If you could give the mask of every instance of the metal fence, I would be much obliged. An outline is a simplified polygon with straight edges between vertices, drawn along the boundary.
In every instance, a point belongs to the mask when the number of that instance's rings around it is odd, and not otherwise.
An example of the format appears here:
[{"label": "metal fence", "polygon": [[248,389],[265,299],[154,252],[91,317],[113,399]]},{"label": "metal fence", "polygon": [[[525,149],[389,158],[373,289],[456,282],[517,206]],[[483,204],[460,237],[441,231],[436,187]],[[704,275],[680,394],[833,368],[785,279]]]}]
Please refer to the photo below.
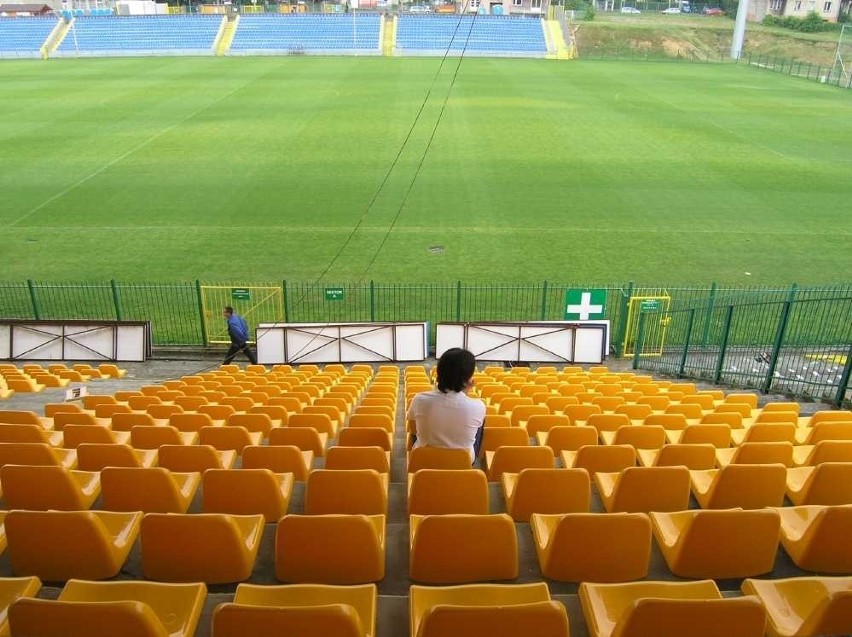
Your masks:
[{"label": "metal fence", "polygon": [[[700,380],[848,406],[852,400],[849,377],[852,370],[852,292],[847,287],[821,290],[798,290],[792,287],[782,299],[780,293],[769,293],[762,299],[749,298],[745,295],[717,295],[706,303],[665,312],[658,311],[644,312],[640,315],[633,364],[634,368],[680,377]],[[648,336],[658,334],[660,324],[665,325],[666,335],[663,350],[650,353],[644,342]]]},{"label": "metal fence", "polygon": [[754,54],[748,53],[739,58],[738,63],[761,69],[793,76],[829,85],[847,89],[852,88],[852,73],[846,71],[839,65],[825,66],[805,61],[788,59],[772,55]]}]

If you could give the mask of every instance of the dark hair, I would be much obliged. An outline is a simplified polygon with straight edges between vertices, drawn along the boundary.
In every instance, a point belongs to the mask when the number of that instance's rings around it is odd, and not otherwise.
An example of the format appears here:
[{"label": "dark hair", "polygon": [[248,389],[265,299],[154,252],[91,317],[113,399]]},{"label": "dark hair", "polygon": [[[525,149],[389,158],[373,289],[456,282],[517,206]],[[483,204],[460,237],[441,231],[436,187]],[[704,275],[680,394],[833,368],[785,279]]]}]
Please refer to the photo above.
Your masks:
[{"label": "dark hair", "polygon": [[224,311],[230,315],[232,315],[233,314],[233,310],[232,306],[225,306],[224,309]]},{"label": "dark hair", "polygon": [[437,387],[443,394],[450,391],[459,392],[464,390],[466,385],[474,374],[476,361],[474,356],[470,351],[460,348],[452,348],[445,351],[440,358],[437,365]]}]

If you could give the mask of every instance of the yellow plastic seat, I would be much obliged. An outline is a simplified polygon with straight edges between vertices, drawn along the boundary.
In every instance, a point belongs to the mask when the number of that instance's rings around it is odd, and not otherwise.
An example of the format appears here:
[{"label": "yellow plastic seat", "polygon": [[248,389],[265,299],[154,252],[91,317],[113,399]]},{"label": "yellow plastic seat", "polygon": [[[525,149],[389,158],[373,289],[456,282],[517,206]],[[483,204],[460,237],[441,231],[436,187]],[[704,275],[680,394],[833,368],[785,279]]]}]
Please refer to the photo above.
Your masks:
[{"label": "yellow plastic seat", "polygon": [[661,512],[650,513],[655,539],[671,572],[681,577],[722,579],[749,577],[770,572],[773,568],[779,542],[780,518],[775,509],[749,510],[732,509],[728,510],[693,510],[669,513]]},{"label": "yellow plastic seat", "polygon": [[36,596],[41,588],[42,584],[38,577],[31,576],[29,577],[6,577],[0,578],[0,636],[5,637],[10,637],[11,633],[8,621],[8,611],[10,606],[17,600],[21,598],[31,598]]},{"label": "yellow plastic seat", "polygon": [[122,431],[130,431],[135,426],[148,426],[152,427],[158,424],[151,415],[146,413],[132,412],[116,412],[110,418],[112,430],[117,432]]},{"label": "yellow plastic seat", "polygon": [[766,580],[746,579],[741,587],[744,594],[757,596],[766,610],[768,618],[767,633],[770,637],[818,637],[822,635],[836,635],[852,633],[852,577],[795,577],[783,579]]},{"label": "yellow plastic seat", "polygon": [[824,421],[810,427],[799,428],[796,432],[796,444],[816,444],[825,440],[852,440],[852,421],[846,422]]},{"label": "yellow plastic seat", "polygon": [[212,417],[206,413],[196,412],[193,413],[175,413],[168,417],[168,424],[179,431],[184,432],[198,432],[204,427],[215,425]]},{"label": "yellow plastic seat", "polygon": [[361,412],[352,414],[349,419],[348,426],[357,428],[364,427],[372,428],[376,427],[381,428],[392,434],[394,429],[393,417],[387,413],[367,413]]},{"label": "yellow plastic seat", "polygon": [[842,410],[823,410],[816,412],[809,418],[805,418],[803,424],[808,427],[814,427],[818,424],[826,422],[852,422],[852,411]]},{"label": "yellow plastic seat", "polygon": [[448,584],[515,579],[518,575],[518,548],[514,523],[507,514],[481,515],[449,514],[445,515],[410,516],[410,544],[409,577],[415,581],[433,584]]},{"label": "yellow plastic seat", "polygon": [[794,505],[837,505],[852,504],[852,463],[843,463],[827,462],[814,467],[800,467],[788,469],[786,495]]},{"label": "yellow plastic seat", "polygon": [[193,424],[188,419],[185,424],[189,427],[194,426],[198,428],[202,426],[219,425],[224,426],[227,422],[236,412],[232,406],[223,404],[206,404],[198,408],[197,413],[208,416],[212,422],[202,422],[200,419]]},{"label": "yellow plastic seat", "polygon": [[10,509],[75,511],[89,509],[100,494],[100,475],[96,472],[78,471],[56,466],[6,465],[0,468],[0,483],[5,506]]},{"label": "yellow plastic seat", "polygon": [[111,427],[111,419],[101,419],[97,418],[92,414],[87,412],[73,411],[61,411],[54,414],[53,418],[54,430],[61,431],[68,425],[85,425],[103,427]]},{"label": "yellow plastic seat", "polygon": [[158,449],[159,461],[159,466],[172,472],[183,473],[190,473],[194,472],[201,473],[209,469],[232,469],[236,462],[236,452],[232,450],[219,451],[210,445],[163,445]]},{"label": "yellow plastic seat", "polygon": [[732,412],[718,412],[712,411],[703,415],[699,424],[723,424],[727,425],[732,429],[742,429],[744,425],[743,422],[743,417],[741,414]]},{"label": "yellow plastic seat", "polygon": [[642,424],[646,426],[658,426],[670,431],[677,430],[684,430],[689,426],[689,422],[683,414],[662,413],[655,413],[648,416],[644,419]]},{"label": "yellow plastic seat", "polygon": [[228,425],[241,427],[252,433],[260,433],[262,438],[268,438],[271,430],[273,429],[273,421],[271,417],[264,413],[234,413],[228,419]]},{"label": "yellow plastic seat", "polygon": [[325,468],[339,470],[372,469],[380,473],[390,473],[390,454],[380,447],[353,447],[333,446],[326,451]]},{"label": "yellow plastic seat", "polygon": [[533,415],[523,424],[528,436],[535,437],[540,433],[545,433],[556,427],[564,427],[571,426],[570,420],[567,416],[556,414],[548,414],[546,415]]},{"label": "yellow plastic seat", "polygon": [[789,442],[747,442],[737,447],[724,449],[717,449],[715,453],[717,466],[722,467],[734,464],[781,464],[788,468],[793,465],[794,446]]},{"label": "yellow plastic seat", "polygon": [[603,582],[619,582],[640,579],[646,576],[649,568],[651,551],[651,525],[647,515],[640,513],[573,513],[561,515],[547,515],[534,513],[530,520],[539,566],[544,577],[554,580],[576,582],[586,581]]},{"label": "yellow plastic seat", "polygon": [[33,424],[52,431],[53,427],[52,419],[39,417],[35,412],[26,410],[0,410],[0,424]]},{"label": "yellow plastic seat", "polygon": [[292,473],[276,474],[267,469],[210,469],[204,472],[202,482],[202,508],[205,513],[216,513],[238,515],[263,515],[267,523],[275,523],[279,518],[287,513],[294,483]]},{"label": "yellow plastic seat", "polygon": [[237,588],[233,603],[220,604],[214,611],[212,621],[212,637],[243,637],[247,635],[298,635],[302,637],[373,637],[375,633],[377,606],[377,590],[374,584],[355,586],[340,586],[309,584],[274,586],[264,586],[240,584]]},{"label": "yellow plastic seat", "polygon": [[245,447],[251,445],[259,445],[262,441],[262,432],[250,432],[242,426],[230,425],[229,426],[219,427],[215,426],[203,427],[199,430],[199,443],[205,445],[210,445],[221,451],[234,450],[239,456]]},{"label": "yellow plastic seat", "polygon": [[385,515],[286,515],[279,520],[276,531],[275,552],[275,575],[278,580],[292,583],[353,584],[364,584],[379,581],[385,577]]},{"label": "yellow plastic seat", "polygon": [[693,424],[682,430],[676,430],[666,431],[666,438],[668,443],[673,444],[710,444],[719,449],[724,449],[731,446],[731,427],[726,424]]},{"label": "yellow plastic seat", "polygon": [[608,445],[629,445],[637,449],[658,449],[664,446],[666,442],[666,430],[661,427],[644,425],[642,426],[636,426],[622,427],[614,431],[604,431],[600,432],[601,441]]},{"label": "yellow plastic seat", "polygon": [[171,585],[137,581],[93,582],[72,580],[65,585],[57,600],[41,599],[20,599],[10,609],[9,617],[12,635],[21,636],[38,635],[42,637],[110,637],[116,635],[132,637],[193,637],[207,596],[205,584]]},{"label": "yellow plastic seat", "polygon": [[127,370],[118,368],[115,364],[103,363],[98,366],[98,370],[103,374],[111,378],[118,379],[123,378],[127,374]]},{"label": "yellow plastic seat", "polygon": [[83,443],[77,448],[78,468],[83,471],[100,471],[107,466],[134,467],[140,468],[156,466],[158,462],[158,454],[156,450],[133,449],[129,444],[113,444]]},{"label": "yellow plastic seat", "polygon": [[341,446],[377,446],[388,452],[392,451],[392,435],[382,428],[370,427],[346,427],[339,431],[338,436],[338,444]]},{"label": "yellow plastic seat", "polygon": [[852,505],[830,506],[813,505],[777,508],[781,521],[781,544],[795,564],[804,570],[820,573],[841,574],[852,574],[852,545],[849,540],[852,529]]},{"label": "yellow plastic seat", "polygon": [[585,446],[576,451],[562,451],[561,458],[565,468],[582,468],[587,470],[591,476],[598,472],[613,473],[636,465],[636,451],[631,445],[607,445],[605,446]]},{"label": "yellow plastic seat", "polygon": [[8,554],[13,572],[20,576],[37,576],[43,581],[63,581],[75,578],[94,580],[111,578],[119,573],[138,535],[142,516],[140,512],[122,513],[99,511],[32,511],[14,510],[7,513],[4,522]]},{"label": "yellow plastic seat", "polygon": [[185,513],[191,504],[200,483],[200,473],[174,473],[161,466],[146,468],[106,467],[101,471],[102,500],[104,510],[113,511],[135,511],[165,513]]},{"label": "yellow plastic seat", "polygon": [[530,418],[534,416],[548,416],[550,413],[547,407],[543,405],[517,405],[512,411],[510,418],[511,426],[527,428],[526,425]]},{"label": "yellow plastic seat", "polygon": [[142,520],[141,531],[142,574],[147,579],[170,582],[204,582],[208,584],[219,584],[237,582],[248,579],[252,573],[264,526],[264,515],[187,514],[147,513]]},{"label": "yellow plastic seat", "polygon": [[388,474],[369,469],[341,470],[324,469],[312,471],[307,478],[305,489],[305,515],[338,514],[386,515],[388,503]]},{"label": "yellow plastic seat", "polygon": [[31,424],[0,424],[0,443],[40,443],[47,444],[54,447],[59,447],[63,446],[63,433],[44,429],[41,425]]},{"label": "yellow plastic seat", "polygon": [[294,446],[250,446],[243,449],[242,468],[266,468],[275,473],[292,473],[296,481],[305,481],[310,471],[313,460],[313,453],[309,451],[303,451]]},{"label": "yellow plastic seat", "polygon": [[757,409],[758,399],[757,394],[751,393],[732,393],[725,396],[724,403],[727,404],[733,403],[740,404],[746,404],[752,409]]},{"label": "yellow plastic seat", "polygon": [[604,432],[614,432],[621,428],[630,426],[631,422],[628,416],[624,414],[609,413],[605,414],[591,414],[585,422],[585,426],[594,427],[600,435]]},{"label": "yellow plastic seat", "polygon": [[325,433],[331,438],[336,438],[338,427],[337,421],[333,421],[326,413],[304,413],[303,409],[303,413],[293,414],[289,415],[288,424],[289,427],[312,427],[321,433]]},{"label": "yellow plastic seat", "polygon": [[481,453],[484,457],[487,452],[492,452],[503,446],[529,446],[530,441],[529,435],[525,429],[520,427],[511,427],[507,428],[488,428],[484,429],[482,439]]},{"label": "yellow plastic seat", "polygon": [[464,470],[422,469],[414,473],[408,473],[408,513],[418,515],[453,514],[469,514],[484,515],[489,512],[489,494],[485,472],[468,468]]},{"label": "yellow plastic seat", "polygon": [[96,425],[88,425],[66,424],[62,430],[63,438],[63,447],[69,449],[77,449],[82,443],[117,444],[127,444],[131,441],[129,432],[114,432],[104,426]]},{"label": "yellow plastic seat", "polygon": [[580,600],[590,637],[729,637],[763,637],[766,620],[765,610],[756,597],[724,598],[713,580],[691,582],[641,582],[621,584],[604,584],[582,583],[579,589]]},{"label": "yellow plastic seat", "polygon": [[59,466],[71,469],[77,467],[77,455],[75,450],[55,448],[46,443],[0,443],[0,467],[10,464],[52,466]]},{"label": "yellow plastic seat", "polygon": [[134,448],[143,449],[158,449],[164,445],[193,445],[198,443],[198,432],[180,432],[176,428],[169,426],[133,426],[131,429],[131,443]]},{"label": "yellow plastic seat", "polygon": [[[679,414],[684,416],[687,420],[689,424],[698,424],[703,416],[703,410],[701,406],[696,404],[688,404],[679,403],[677,404],[672,404],[668,407],[666,409],[664,413],[669,414]],[[666,395],[671,396],[670,392]]]},{"label": "yellow plastic seat", "polygon": [[754,419],[753,424],[792,424],[795,428],[798,424],[798,411],[761,410]]},{"label": "yellow plastic seat", "polygon": [[592,427],[578,426],[559,426],[553,428],[546,432],[540,432],[536,434],[537,443],[542,446],[546,446],[550,448],[555,456],[559,457],[563,451],[577,451],[581,447],[588,445],[598,445],[598,431]]},{"label": "yellow plastic seat", "polygon": [[639,450],[637,454],[640,465],[648,467],[659,466],[685,466],[690,470],[712,469],[716,464],[716,448],[710,444],[669,444],[658,450]]},{"label": "yellow plastic seat", "polygon": [[424,469],[467,470],[471,469],[471,458],[469,452],[465,449],[449,449],[433,447],[416,447],[409,452],[407,462],[407,471],[411,473]]},{"label": "yellow plastic seat", "polygon": [[547,469],[554,468],[555,463],[553,453],[549,447],[533,446],[503,446],[492,452],[486,452],[485,461],[489,481],[499,481],[505,472],[517,473],[524,469],[531,468],[540,468]]},{"label": "yellow plastic seat", "polygon": [[293,446],[297,447],[303,451],[311,451],[316,457],[324,457],[326,452],[326,448],[328,441],[328,435],[309,427],[283,427],[274,429],[270,432],[269,439],[269,446]]},{"label": "yellow plastic seat", "polygon": [[783,505],[787,475],[787,468],[782,464],[730,464],[718,469],[690,471],[691,489],[701,509],[729,509],[733,508],[756,509]]},{"label": "yellow plastic seat", "polygon": [[745,429],[739,429],[731,431],[732,441],[733,445],[740,445],[751,442],[788,442],[792,445],[795,441],[796,431],[796,425],[789,423],[782,423],[780,424],[754,424]]},{"label": "yellow plastic seat", "polygon": [[719,405],[714,409],[715,413],[737,413],[741,415],[744,421],[748,421],[752,420],[754,408],[746,403],[732,403],[726,402]]},{"label": "yellow plastic seat", "polygon": [[689,472],[685,467],[629,467],[618,473],[595,473],[595,482],[602,502],[608,513],[621,512],[680,511],[688,508],[690,487]]},{"label": "yellow plastic seat", "polygon": [[589,473],[584,469],[525,468],[518,473],[503,473],[501,481],[508,514],[517,522],[528,522],[532,513],[557,514],[581,512],[589,512],[591,493]]},{"label": "yellow plastic seat", "polygon": [[[170,425],[170,420],[172,416],[185,414],[183,408],[175,404],[169,403],[150,404],[145,411],[149,415],[159,424],[165,423]],[[186,414],[192,416],[198,415],[196,413]]]},{"label": "yellow plastic seat", "polygon": [[565,608],[561,603],[551,600],[547,585],[543,583],[513,585],[479,584],[439,587],[412,586],[410,592],[410,637],[446,637],[452,635],[471,637],[514,637],[521,635],[528,637],[569,637],[569,622]]},{"label": "yellow plastic seat", "polygon": [[814,445],[800,445],[793,448],[793,466],[815,466],[827,462],[852,462],[852,441],[839,441],[823,440]]}]

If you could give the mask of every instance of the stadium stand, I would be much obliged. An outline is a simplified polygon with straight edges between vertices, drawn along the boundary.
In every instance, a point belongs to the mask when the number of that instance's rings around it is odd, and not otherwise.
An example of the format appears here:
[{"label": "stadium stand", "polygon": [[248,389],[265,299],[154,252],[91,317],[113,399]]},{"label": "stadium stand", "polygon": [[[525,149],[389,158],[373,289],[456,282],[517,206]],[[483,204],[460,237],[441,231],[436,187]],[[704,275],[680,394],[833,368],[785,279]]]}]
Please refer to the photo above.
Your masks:
[{"label": "stadium stand", "polygon": [[40,49],[49,35],[58,23],[55,18],[41,18],[17,17],[15,18],[0,18],[0,58],[15,57],[13,58],[41,57]]},{"label": "stadium stand", "polygon": [[[153,384],[137,377],[108,380],[112,393],[61,404],[63,387],[14,394],[0,412],[0,483],[5,511],[0,511],[0,576],[38,576],[21,589],[35,601],[3,597],[14,578],[0,580],[0,619],[8,607],[12,634],[93,635],[93,625],[124,634],[137,624],[154,633],[213,635],[306,632],[389,637],[459,634],[507,637],[574,634],[579,635],[753,635],[772,634],[852,634],[848,607],[852,576],[849,412],[801,410],[754,395],[726,397],[718,392],[608,369],[491,368],[477,373],[475,393],[487,404],[487,450],[473,467],[466,449],[405,448],[412,427],[403,414],[416,393],[432,387],[433,377],[424,366],[340,369],[336,366],[231,366]],[[748,442],[743,432],[796,428],[793,442]],[[229,442],[204,438],[207,432],[249,434],[257,438],[238,455]],[[44,368],[7,366],[0,371],[27,386]],[[202,582],[184,590],[138,580]],[[93,388],[96,369],[55,369],[88,377]],[[287,422],[306,408],[311,417],[292,429]],[[130,431],[130,444],[105,443],[115,434]],[[100,583],[62,582],[72,578],[126,580]],[[629,432],[648,430],[659,447]],[[768,579],[749,584],[739,579],[767,573]],[[415,582],[459,585],[418,587]]]},{"label": "stadium stand", "polygon": [[381,20],[379,14],[361,14],[351,13],[343,15],[323,15],[309,14],[279,15],[269,14],[241,16],[229,53],[235,55],[294,54],[379,55],[381,51],[379,39]]},{"label": "stadium stand", "polygon": [[222,23],[222,16],[212,15],[208,16],[137,16],[81,17],[75,18],[67,34],[53,55],[60,57],[93,56],[184,55],[213,55],[213,44]]},{"label": "stadium stand", "polygon": [[400,16],[397,29],[396,53],[404,55],[442,55],[448,51],[453,55],[468,55],[522,57],[543,57],[548,53],[541,20],[532,18],[501,16],[423,16],[406,14]]}]

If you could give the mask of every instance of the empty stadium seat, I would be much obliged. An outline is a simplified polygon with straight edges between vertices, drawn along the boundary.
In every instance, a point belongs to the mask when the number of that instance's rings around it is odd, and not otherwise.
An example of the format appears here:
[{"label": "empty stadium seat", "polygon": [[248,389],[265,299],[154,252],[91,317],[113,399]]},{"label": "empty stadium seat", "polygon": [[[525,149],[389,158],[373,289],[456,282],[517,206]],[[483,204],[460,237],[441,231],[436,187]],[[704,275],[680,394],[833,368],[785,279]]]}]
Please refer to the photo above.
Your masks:
[{"label": "empty stadium seat", "polygon": [[202,508],[205,513],[219,513],[237,515],[253,515],[260,514],[264,516],[266,523],[275,523],[279,518],[287,513],[294,483],[292,473],[277,474],[267,469],[209,469],[203,473],[202,484]]},{"label": "empty stadium seat", "polygon": [[198,624],[206,596],[206,586],[200,583],[178,585],[136,581],[96,582],[72,580],[61,591],[57,600],[41,599],[20,599],[10,609],[9,618],[12,634],[16,636],[35,635],[42,637],[95,637],[111,635],[168,635],[172,637],[193,637]]},{"label": "empty stadium seat", "polygon": [[105,467],[101,472],[101,481],[103,508],[110,511],[135,511],[165,513],[185,513],[191,504],[200,483],[201,477],[199,473],[186,473],[172,472],[162,467],[139,468],[115,467]]},{"label": "empty stadium seat", "polygon": [[782,579],[766,580],[746,579],[741,587],[744,594],[756,596],[762,603],[768,616],[767,635],[774,637],[814,637],[822,635],[838,635],[852,633],[852,614],[849,609],[852,604],[852,577],[795,577]]},{"label": "empty stadium seat", "polygon": [[759,600],[753,597],[724,598],[713,580],[691,582],[642,582],[619,584],[582,583],[578,591],[590,637],[673,637],[679,635],[694,637],[763,637],[766,620],[765,612]]},{"label": "empty stadium seat", "polygon": [[577,451],[582,446],[598,444],[598,431],[592,427],[576,426],[559,426],[553,428],[546,432],[540,432],[535,436],[539,445],[550,447],[556,457],[559,457],[563,451]]},{"label": "empty stadium seat", "polygon": [[294,446],[250,446],[243,449],[242,468],[265,468],[277,473],[292,473],[296,481],[305,481],[310,471],[313,460],[313,453],[309,451],[303,451]]},{"label": "empty stadium seat", "polygon": [[728,510],[695,510],[667,513],[654,511],[650,515],[657,543],[671,572],[681,577],[723,579],[755,576],[772,571],[778,546],[780,526],[780,517],[774,509],[751,510],[732,509]]},{"label": "empty stadium seat", "polygon": [[608,445],[604,446],[585,446],[576,451],[562,451],[561,458],[565,468],[581,468],[586,469],[592,477],[597,472],[613,473],[636,464],[636,451],[631,445]]},{"label": "empty stadium seat", "polygon": [[460,470],[422,469],[414,473],[410,473],[408,479],[408,513],[418,515],[451,514],[472,514],[483,515],[489,513],[489,495],[486,475],[481,471],[473,469]]},{"label": "empty stadium seat", "polygon": [[591,493],[589,473],[584,469],[526,468],[517,473],[502,473],[502,484],[507,511],[516,522],[528,522],[532,513],[551,514],[558,514],[580,512],[588,512],[590,505]]},{"label": "empty stadium seat", "polygon": [[544,577],[559,581],[572,581],[618,582],[640,579],[647,575],[651,557],[651,525],[646,514],[640,513],[571,513],[563,515],[550,515],[534,514],[529,518],[539,564]]},{"label": "empty stadium seat", "polygon": [[364,584],[379,581],[385,577],[385,515],[286,515],[279,520],[276,531],[275,554],[275,576],[280,581],[298,583],[347,584]]},{"label": "empty stadium seat", "polygon": [[407,462],[407,471],[411,473],[424,469],[467,470],[471,468],[471,457],[466,449],[449,449],[433,447],[416,447],[409,452]]},{"label": "empty stadium seat", "polygon": [[323,469],[312,471],[308,476],[305,487],[305,514],[310,515],[338,514],[387,515],[388,497],[388,477],[386,473],[380,473],[372,469],[340,470]]},{"label": "empty stadium seat", "polygon": [[412,580],[432,584],[446,584],[515,579],[518,575],[518,551],[514,523],[507,514],[482,515],[450,514],[444,515],[410,516],[410,546],[409,575]]},{"label": "empty stadium seat", "polygon": [[600,432],[600,437],[605,444],[612,445],[629,445],[637,449],[658,449],[663,447],[666,442],[666,430],[661,427],[655,426],[624,426],[614,431],[604,431]]},{"label": "empty stadium seat", "polygon": [[514,637],[518,635],[529,637],[569,637],[568,617],[564,606],[558,602],[552,601],[546,583],[515,585],[479,584],[439,587],[412,586],[410,590],[410,636],[415,637],[445,637],[449,635],[464,635],[470,637]]},{"label": "empty stadium seat", "polygon": [[690,488],[690,471],[681,465],[671,467],[627,467],[619,473],[606,473],[600,472],[595,474],[595,482],[602,502],[607,512],[629,512],[676,511],[688,509]]},{"label": "empty stadium seat", "polygon": [[335,446],[328,449],[326,453],[325,464],[326,469],[350,470],[355,469],[372,469],[380,473],[390,473],[390,454],[380,447],[349,447]]},{"label": "empty stadium seat", "polygon": [[0,483],[5,506],[10,509],[75,511],[89,509],[100,494],[100,474],[96,472],[70,470],[63,467],[55,466],[6,465],[0,468]]},{"label": "empty stadium seat", "polygon": [[209,445],[162,445],[157,452],[159,459],[159,466],[173,472],[184,473],[196,472],[201,473],[209,469],[230,469],[234,467],[237,458],[235,450],[220,451]]},{"label": "empty stadium seat", "polygon": [[289,634],[306,636],[337,635],[344,637],[374,637],[376,633],[377,591],[375,585],[341,586],[310,584],[275,586],[263,586],[239,584],[232,603],[220,604],[214,611],[212,622],[212,637],[242,637],[246,635],[278,634],[283,635]]},{"label": "empty stadium seat", "polygon": [[782,545],[795,564],[805,570],[821,573],[842,574],[852,574],[852,546],[848,540],[852,533],[852,505],[832,506],[815,506],[778,507],[781,523],[781,541]]},{"label": "empty stadium seat", "polygon": [[248,579],[252,572],[264,526],[264,517],[260,515],[189,514],[171,514],[147,513],[142,520],[141,531],[142,573],[146,579],[170,582],[203,582],[209,584],[233,583]]},{"label": "empty stadium seat", "polygon": [[755,509],[782,505],[785,493],[787,474],[787,468],[781,464],[731,464],[718,469],[695,471],[690,471],[690,479],[693,493],[701,509],[728,509],[732,508]]},{"label": "empty stadium seat", "polygon": [[799,445],[793,448],[793,466],[815,466],[827,462],[852,462],[852,441],[838,441],[824,440],[812,445]]},{"label": "empty stadium seat", "polygon": [[666,432],[667,441],[672,444],[712,444],[715,448],[724,449],[730,447],[731,443],[731,427],[726,424],[696,424],[688,426],[685,430],[675,430]]},{"label": "empty stadium seat", "polygon": [[692,470],[713,469],[716,464],[716,448],[710,444],[669,444],[658,450],[639,450],[637,454],[640,466],[684,466]]},{"label": "empty stadium seat", "polygon": [[549,447],[534,446],[503,446],[494,451],[486,452],[485,461],[487,473],[490,481],[499,481],[504,472],[517,473],[523,469],[532,468],[553,468],[555,463],[552,451]]},{"label": "empty stadium seat", "polygon": [[34,575],[45,581],[63,581],[75,578],[95,580],[111,578],[119,573],[139,533],[142,514],[138,512],[122,513],[95,511],[31,511],[15,510],[7,512],[4,523],[11,569],[17,575]]},{"label": "empty stadium seat", "polygon": [[9,637],[11,634],[8,622],[8,611],[10,606],[17,600],[21,598],[31,598],[37,595],[42,586],[41,580],[34,576],[28,577],[6,577],[0,578],[0,633],[5,637]]},{"label": "empty stadium seat", "polygon": [[60,466],[70,469],[76,468],[77,463],[77,455],[75,450],[70,450],[54,448],[46,443],[0,443],[0,467],[10,464],[29,465]]},{"label": "empty stadium seat", "polygon": [[833,505],[852,504],[852,463],[827,462],[814,467],[797,467],[788,470],[786,495],[794,505]]}]

